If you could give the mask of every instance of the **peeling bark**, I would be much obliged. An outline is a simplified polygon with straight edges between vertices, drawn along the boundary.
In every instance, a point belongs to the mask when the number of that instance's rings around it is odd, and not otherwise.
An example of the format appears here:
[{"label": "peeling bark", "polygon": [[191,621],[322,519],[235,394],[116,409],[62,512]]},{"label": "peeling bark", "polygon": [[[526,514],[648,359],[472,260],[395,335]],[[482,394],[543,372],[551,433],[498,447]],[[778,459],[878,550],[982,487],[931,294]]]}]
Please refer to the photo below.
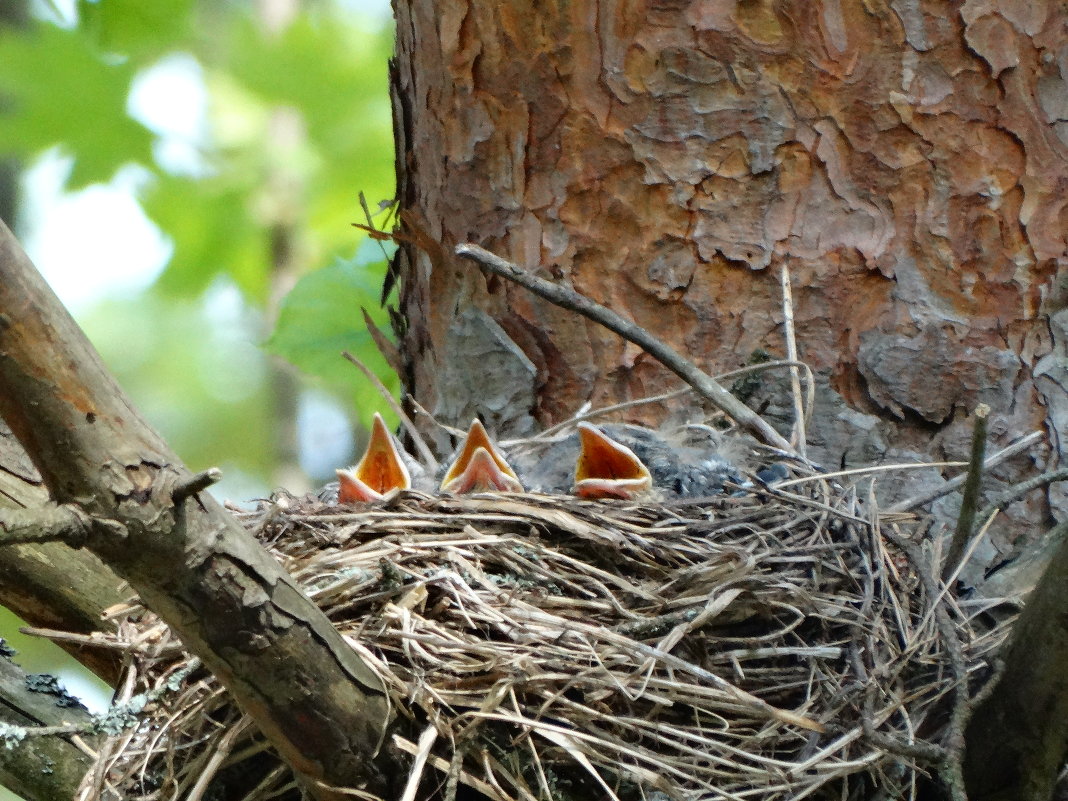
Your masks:
[{"label": "peeling bark", "polygon": [[[559,421],[587,401],[604,404],[657,393],[673,381],[661,366],[607,332],[498,280],[467,273],[448,255],[457,243],[472,242],[565,283],[633,320],[713,373],[742,366],[758,350],[784,355],[777,265],[787,263],[794,277],[794,317],[800,354],[820,375],[819,412],[810,431],[811,457],[835,467],[919,458],[967,459],[970,409],[988,403],[993,448],[1039,428],[1047,431],[1050,443],[1000,468],[987,482],[991,491],[1059,463],[1068,424],[1068,52],[1063,5],[1029,0],[969,0],[962,5],[916,0],[853,4],[832,0],[754,2],[619,0],[615,2],[473,3],[468,0],[405,0],[397,3],[398,47],[393,77],[400,202],[409,227],[439,248],[402,247],[398,256],[406,385],[420,403],[458,425],[479,414],[504,435]],[[983,558],[1003,559],[1035,521],[1068,517],[1066,491],[1056,485],[1009,508]],[[791,416],[785,383],[769,379],[751,399],[785,430]],[[908,480],[938,484],[938,470]]]}]

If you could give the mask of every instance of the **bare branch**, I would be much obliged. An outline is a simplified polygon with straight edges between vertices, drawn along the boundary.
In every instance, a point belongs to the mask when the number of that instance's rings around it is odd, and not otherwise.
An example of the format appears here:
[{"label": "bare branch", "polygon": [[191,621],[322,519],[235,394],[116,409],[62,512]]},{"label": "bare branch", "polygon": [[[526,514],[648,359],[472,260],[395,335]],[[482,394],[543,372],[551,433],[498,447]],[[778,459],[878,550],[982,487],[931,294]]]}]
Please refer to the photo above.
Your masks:
[{"label": "bare branch", "polygon": [[995,511],[1003,510],[1012,503],[1034,490],[1048,485],[1055,482],[1068,480],[1068,468],[1061,468],[1056,470],[1046,472],[1014,485],[1004,492],[998,495],[978,513],[977,519],[981,521],[987,520]]},{"label": "bare branch", "polygon": [[[392,717],[381,678],[358,656],[288,574],[205,492],[196,503],[173,504],[175,489],[190,486],[188,470],[132,406],[80,330],[35,270],[7,228],[0,224],[0,394],[0,413],[26,450],[58,503],[78,503],[97,521],[114,521],[125,528],[126,537],[117,538],[95,524],[85,544],[124,578],[223,683],[313,795],[323,798],[339,797],[323,787],[357,787],[380,794],[388,792],[389,776],[376,752]],[[293,676],[301,675],[299,699],[293,697]]]},{"label": "bare branch", "polygon": [[587,317],[642,348],[690,385],[700,394],[764,442],[796,456],[796,450],[764,420],[690,361],[635,324],[623,318],[611,310],[568,288],[537,277],[532,274],[476,245],[460,244],[455,251],[458,256],[476,262],[491,272],[514,282],[557,305]]},{"label": "bare branch", "polygon": [[[887,513],[897,513],[909,511],[953,492],[963,484],[968,474],[964,473],[933,489],[895,503],[883,511]],[[983,462],[983,469],[988,470],[1010,458],[1019,454],[1031,447],[1041,440],[1045,436],[1041,431],[1035,431],[1030,433],[1011,445],[992,455]]]},{"label": "bare branch", "polygon": [[10,509],[0,508],[0,546],[31,543],[62,542],[74,548],[80,548],[85,542],[91,527],[91,519],[76,506],[71,504],[63,505],[49,504],[32,509]]},{"label": "bare branch", "polygon": [[983,469],[987,431],[987,418],[991,408],[986,404],[980,403],[975,410],[968,472],[965,481],[961,508],[956,525],[942,569],[943,581],[955,571],[973,530]]}]

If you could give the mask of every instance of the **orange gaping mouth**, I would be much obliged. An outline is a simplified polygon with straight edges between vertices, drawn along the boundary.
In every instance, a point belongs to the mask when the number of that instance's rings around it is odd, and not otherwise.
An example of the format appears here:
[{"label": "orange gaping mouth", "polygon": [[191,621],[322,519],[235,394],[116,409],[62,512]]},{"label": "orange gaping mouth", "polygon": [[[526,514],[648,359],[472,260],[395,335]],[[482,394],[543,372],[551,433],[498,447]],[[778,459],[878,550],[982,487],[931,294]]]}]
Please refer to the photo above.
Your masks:
[{"label": "orange gaping mouth", "polygon": [[461,494],[479,492],[522,492],[523,488],[517,476],[499,450],[495,447],[481,422],[475,419],[472,423],[459,454],[449,468],[440,485],[441,491]]},{"label": "orange gaping mouth", "polygon": [[578,423],[581,449],[576,466],[574,492],[577,496],[591,498],[618,498],[629,499],[652,488],[652,478],[648,469],[632,450],[611,439],[598,428],[588,423]]},{"label": "orange gaping mouth", "polygon": [[366,451],[358,464],[349,470],[336,470],[339,483],[338,503],[355,502],[365,502],[380,499],[388,492],[395,489],[408,489],[411,485],[409,473],[403,462],[401,455],[381,416],[375,413],[370,438]]}]

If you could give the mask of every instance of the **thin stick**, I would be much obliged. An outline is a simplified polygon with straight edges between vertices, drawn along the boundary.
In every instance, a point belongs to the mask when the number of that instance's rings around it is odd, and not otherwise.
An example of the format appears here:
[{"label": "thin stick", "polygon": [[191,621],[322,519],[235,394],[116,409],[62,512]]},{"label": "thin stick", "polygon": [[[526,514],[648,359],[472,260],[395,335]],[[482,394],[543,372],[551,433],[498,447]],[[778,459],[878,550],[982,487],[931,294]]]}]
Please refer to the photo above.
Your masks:
[{"label": "thin stick", "polygon": [[94,648],[105,649],[149,655],[155,658],[160,656],[181,653],[183,648],[179,642],[168,643],[162,647],[155,643],[144,645],[134,644],[122,639],[116,639],[114,635],[109,635],[102,632],[95,632],[86,635],[44,628],[25,626],[19,628],[19,632],[28,636],[45,638],[57,642],[70,643]]},{"label": "thin stick", "polygon": [[578,415],[548,428],[536,435],[533,439],[545,439],[560,431],[574,426],[578,423],[599,418],[611,413],[624,410],[638,406],[669,400],[688,394],[695,390],[688,386],[673,391],[661,394],[619,403],[593,410]]},{"label": "thin stick", "polygon": [[[960,487],[966,479],[967,472],[947,481],[944,485],[924,492],[910,498],[905,499],[883,510],[885,512],[897,513],[909,511],[946,495]],[[986,471],[1025,450],[1043,438],[1044,434],[1040,431],[1035,431],[1025,436],[1017,442],[994,454],[983,462],[983,466]]]},{"label": "thin stick", "polygon": [[[636,399],[584,412],[544,430],[531,439],[546,439],[559,431],[575,426],[578,422],[593,420],[614,412],[621,411],[638,406],[670,400],[696,391],[691,385],[670,392]],[[724,380],[752,373],[781,368],[793,368],[806,371],[806,387],[804,413],[806,421],[810,416],[814,400],[814,380],[810,367],[805,363],[786,360],[776,360],[755,365],[751,365],[714,376],[712,379],[722,383]],[[499,443],[504,446],[527,440],[512,440]]]},{"label": "thin stick", "polygon": [[943,580],[953,573],[970,539],[974,525],[978,501],[978,496],[983,470],[987,432],[987,419],[991,408],[986,403],[979,403],[974,412],[974,420],[969,467],[964,486],[962,503],[956,526],[942,571]]},{"label": "thin stick", "polygon": [[704,397],[764,442],[790,453],[796,453],[795,449],[764,420],[691,362],[635,324],[623,318],[611,310],[568,288],[537,277],[476,245],[462,244],[457,246],[455,252],[458,256],[474,261],[493,273],[516,283],[560,307],[576,312],[598,323],[640,347],[685,381]]},{"label": "thin stick", "polygon": [[1060,468],[1060,469],[1043,473],[1012,486],[1004,493],[999,495],[989,504],[983,508],[977,516],[980,521],[988,518],[997,510],[1003,510],[1009,505],[1033,490],[1058,481],[1068,480],[1068,468]]},{"label": "thin stick", "polygon": [[824,473],[776,482],[775,487],[781,490],[794,485],[811,482],[857,475],[867,475],[880,472],[928,468],[957,467],[966,466],[966,462],[933,462],[931,463],[896,463]]},{"label": "thin stick", "polygon": [[467,433],[465,430],[446,425],[435,418],[433,414],[424,407],[410,394],[406,394],[405,399],[411,406],[417,416],[422,415],[433,425],[455,439],[462,440]]},{"label": "thin stick", "polygon": [[398,417],[413,441],[425,465],[433,472],[439,467],[438,462],[422,437],[400,405],[378,377],[359,359],[347,351],[343,351],[342,356],[363,372],[390,407]]},{"label": "thin stick", "polygon": [[[782,288],[782,297],[787,357],[790,361],[798,361],[798,355],[794,328],[793,305],[790,273],[788,264],[784,261],[781,266],[780,276]],[[804,405],[802,400],[799,371],[793,366],[790,370],[791,385],[795,417],[795,426],[794,431],[798,452],[802,457],[806,457],[806,422]]]}]

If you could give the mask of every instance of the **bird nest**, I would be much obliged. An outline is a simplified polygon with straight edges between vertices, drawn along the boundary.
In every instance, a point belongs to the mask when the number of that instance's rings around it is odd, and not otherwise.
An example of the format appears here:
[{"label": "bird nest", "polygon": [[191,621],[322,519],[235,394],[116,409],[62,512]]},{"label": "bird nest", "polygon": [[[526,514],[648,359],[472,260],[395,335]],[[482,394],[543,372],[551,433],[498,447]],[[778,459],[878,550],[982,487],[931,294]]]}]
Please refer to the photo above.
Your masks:
[{"label": "bird nest", "polygon": [[[913,517],[881,517],[851,490],[817,479],[780,491],[763,487],[699,502],[640,504],[521,494],[445,497],[400,492],[375,505],[344,507],[282,495],[242,515],[245,524],[291,573],[383,679],[401,723],[383,747],[397,753],[410,770],[404,799],[470,797],[471,790],[498,801],[581,798],[656,799],[914,798],[925,777],[951,763],[970,677],[976,685],[1007,626],[985,629],[933,579],[920,524]],[[103,747],[93,781],[125,798],[255,798],[300,797],[292,777],[215,681],[189,656],[175,655],[166,627],[141,609],[130,609],[120,631],[132,647],[125,696],[150,691],[140,723]]]}]

